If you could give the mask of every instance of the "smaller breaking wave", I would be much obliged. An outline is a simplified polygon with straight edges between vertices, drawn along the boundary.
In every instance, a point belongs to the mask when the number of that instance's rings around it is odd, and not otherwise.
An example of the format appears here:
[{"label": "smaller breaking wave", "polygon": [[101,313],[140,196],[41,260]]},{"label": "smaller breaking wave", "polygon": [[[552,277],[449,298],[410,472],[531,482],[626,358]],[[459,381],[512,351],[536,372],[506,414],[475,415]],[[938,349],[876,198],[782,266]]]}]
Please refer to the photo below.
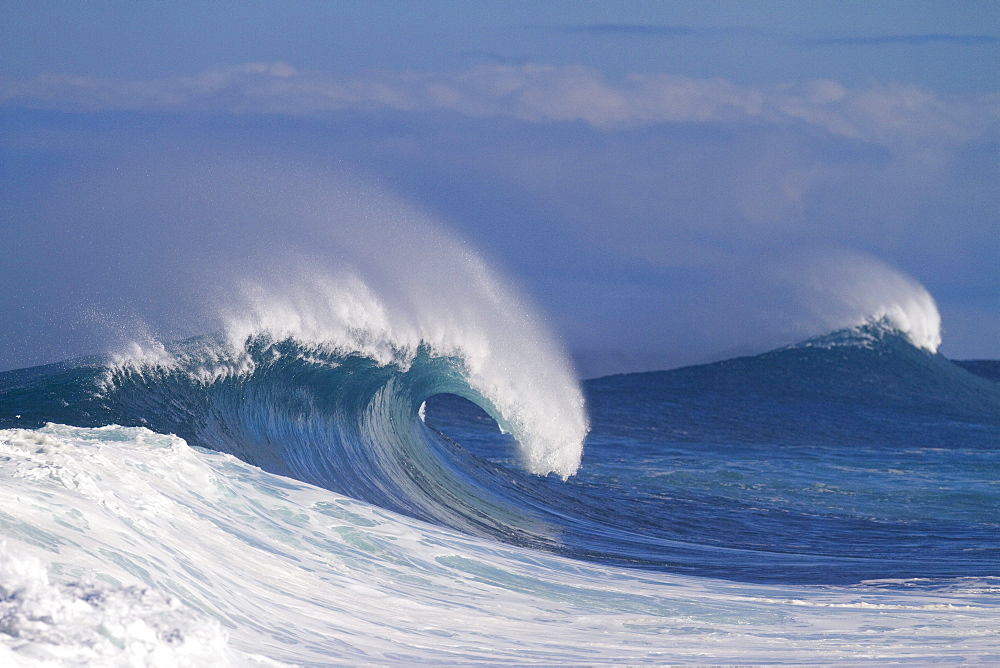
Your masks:
[{"label": "smaller breaking wave", "polygon": [[804,262],[797,273],[803,280],[801,287],[806,302],[814,316],[827,333],[854,329],[863,339],[865,334],[881,330],[900,332],[913,346],[935,354],[942,343],[941,318],[934,299],[920,283],[882,262],[867,256],[846,251],[820,258],[813,257]]}]

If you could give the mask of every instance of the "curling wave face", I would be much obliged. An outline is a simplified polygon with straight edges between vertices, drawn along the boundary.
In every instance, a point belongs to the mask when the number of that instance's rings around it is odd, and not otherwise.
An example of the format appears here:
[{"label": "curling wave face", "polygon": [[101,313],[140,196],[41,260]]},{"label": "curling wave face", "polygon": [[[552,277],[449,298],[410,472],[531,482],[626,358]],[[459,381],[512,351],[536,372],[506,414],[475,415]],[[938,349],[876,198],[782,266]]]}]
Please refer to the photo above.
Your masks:
[{"label": "curling wave face", "polygon": [[[520,452],[544,442],[544,434],[530,432],[531,424],[518,409],[473,386],[464,358],[442,355],[423,342],[412,350],[359,344],[362,351],[275,337],[273,332],[250,335],[239,348],[217,339],[197,339],[166,349],[156,362],[118,361],[99,375],[99,400],[109,413],[104,419],[111,423],[140,423],[159,432],[177,433],[190,443],[229,453],[270,472],[285,475],[398,512],[479,535],[505,535],[530,528],[533,519],[506,510],[514,505],[497,494],[499,473],[424,424],[419,411],[427,398],[444,392],[464,397],[486,410],[504,429],[523,440],[509,443]],[[546,450],[530,461],[545,461]]]},{"label": "curling wave face", "polygon": [[[404,293],[405,301],[390,302],[353,274],[334,277],[315,273],[286,279],[277,290],[256,285],[244,286],[245,307],[226,318],[226,356],[242,361],[242,371],[258,363],[245,355],[247,343],[290,341],[321,354],[361,356],[406,371],[421,352],[428,358],[449,358],[460,367],[461,384],[449,390],[481,405],[518,444],[521,463],[527,471],[540,475],[555,473],[565,478],[577,472],[588,427],[581,390],[566,356],[518,297],[500,283],[477,257],[467,253],[449,268],[448,280],[462,283],[461,294],[436,291],[429,295],[427,286],[394,287],[393,294]],[[209,369],[197,372],[217,373]]]}]

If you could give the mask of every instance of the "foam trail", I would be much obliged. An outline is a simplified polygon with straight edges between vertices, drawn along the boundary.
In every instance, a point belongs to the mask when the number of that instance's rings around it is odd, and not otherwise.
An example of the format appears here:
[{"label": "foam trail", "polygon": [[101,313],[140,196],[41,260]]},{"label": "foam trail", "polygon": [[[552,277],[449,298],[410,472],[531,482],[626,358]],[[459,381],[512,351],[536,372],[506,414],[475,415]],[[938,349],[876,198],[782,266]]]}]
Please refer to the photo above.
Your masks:
[{"label": "foam trail", "polygon": [[810,258],[799,272],[805,279],[803,287],[812,312],[827,332],[870,325],[882,326],[903,333],[914,346],[936,354],[941,342],[941,318],[933,298],[921,284],[879,260],[857,253],[844,251],[834,255],[821,258]]}]

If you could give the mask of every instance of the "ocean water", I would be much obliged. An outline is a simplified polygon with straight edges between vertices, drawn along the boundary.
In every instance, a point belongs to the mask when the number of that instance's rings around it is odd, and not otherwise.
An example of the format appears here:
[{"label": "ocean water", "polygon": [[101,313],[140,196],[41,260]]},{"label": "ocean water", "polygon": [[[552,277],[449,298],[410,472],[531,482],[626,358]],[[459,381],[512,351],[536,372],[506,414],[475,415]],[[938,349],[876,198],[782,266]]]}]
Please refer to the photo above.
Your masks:
[{"label": "ocean water", "polygon": [[778,663],[986,663],[1000,661],[1000,396],[995,362],[957,364],[936,353],[940,330],[914,309],[880,311],[826,335],[756,356],[679,369],[576,381],[562,353],[524,316],[494,323],[509,302],[500,294],[493,308],[401,320],[362,284],[323,285],[336,299],[290,310],[257,295],[253,317],[233,318],[222,332],[170,344],[145,343],[115,355],[0,373],[0,665],[345,665]]}]

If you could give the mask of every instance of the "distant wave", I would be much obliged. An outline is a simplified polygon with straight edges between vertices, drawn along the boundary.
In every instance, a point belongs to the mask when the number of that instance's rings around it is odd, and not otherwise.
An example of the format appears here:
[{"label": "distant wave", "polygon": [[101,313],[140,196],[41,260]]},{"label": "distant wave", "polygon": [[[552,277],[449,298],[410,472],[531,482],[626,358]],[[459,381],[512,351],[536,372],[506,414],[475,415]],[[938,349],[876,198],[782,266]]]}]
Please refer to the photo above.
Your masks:
[{"label": "distant wave", "polygon": [[830,332],[868,326],[882,327],[900,332],[916,347],[936,353],[942,341],[940,316],[934,299],[920,283],[875,258],[857,253],[843,251],[831,255],[813,256],[799,260],[793,279],[801,282],[802,298],[821,329]]}]

